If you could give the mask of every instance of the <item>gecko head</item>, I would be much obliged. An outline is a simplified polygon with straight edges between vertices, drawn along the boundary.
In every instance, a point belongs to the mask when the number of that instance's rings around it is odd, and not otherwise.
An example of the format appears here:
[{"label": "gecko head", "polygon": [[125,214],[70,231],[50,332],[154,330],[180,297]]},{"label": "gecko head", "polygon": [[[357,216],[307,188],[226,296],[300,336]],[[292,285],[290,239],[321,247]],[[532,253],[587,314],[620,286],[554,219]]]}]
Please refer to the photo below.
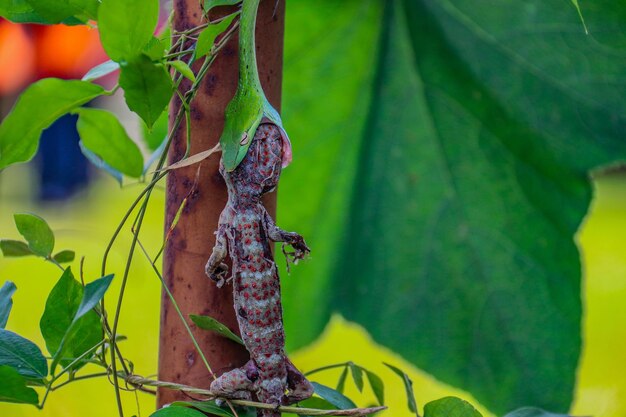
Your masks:
[{"label": "gecko head", "polygon": [[[238,199],[248,199],[257,200],[262,195],[275,189],[278,183],[285,157],[290,158],[291,150],[288,140],[284,138],[281,128],[269,121],[264,120],[257,129],[241,162],[234,170],[229,171],[222,162],[220,170],[230,188],[230,194],[236,193]],[[284,145],[287,140],[287,146]]]}]

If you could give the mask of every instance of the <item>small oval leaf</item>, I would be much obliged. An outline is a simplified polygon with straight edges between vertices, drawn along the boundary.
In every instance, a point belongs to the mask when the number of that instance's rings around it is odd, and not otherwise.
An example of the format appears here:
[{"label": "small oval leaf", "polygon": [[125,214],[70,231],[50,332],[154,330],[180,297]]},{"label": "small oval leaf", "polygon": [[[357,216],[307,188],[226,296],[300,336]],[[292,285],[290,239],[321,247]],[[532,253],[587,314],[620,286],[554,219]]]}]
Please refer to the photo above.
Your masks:
[{"label": "small oval leaf", "polygon": [[427,403],[424,408],[424,417],[482,417],[482,414],[478,411],[468,402],[458,398],[450,396],[451,397],[446,397]]},{"label": "small oval leaf", "polygon": [[20,241],[4,239],[0,241],[0,249],[5,257],[20,257],[24,256],[35,255],[35,253],[29,248],[27,243]]},{"label": "small oval leaf", "polygon": [[55,240],[53,232],[45,220],[42,218],[33,214],[27,213],[19,213],[14,215],[15,223],[19,232],[26,240],[30,249],[36,254],[43,257],[49,257],[54,249]]}]

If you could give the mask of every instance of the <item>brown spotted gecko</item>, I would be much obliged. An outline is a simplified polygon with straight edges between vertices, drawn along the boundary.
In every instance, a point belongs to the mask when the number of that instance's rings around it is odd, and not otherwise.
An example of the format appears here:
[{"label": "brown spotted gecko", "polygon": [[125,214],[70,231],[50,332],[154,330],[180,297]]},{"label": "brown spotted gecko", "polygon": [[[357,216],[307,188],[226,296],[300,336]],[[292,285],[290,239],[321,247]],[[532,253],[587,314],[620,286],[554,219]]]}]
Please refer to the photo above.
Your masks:
[{"label": "brown spotted gecko", "polygon": [[[234,306],[242,338],[250,355],[250,361],[242,367],[228,372],[213,381],[210,388],[216,395],[226,398],[250,399],[254,394],[261,402],[277,405],[291,404],[310,397],[313,393],[313,387],[290,361],[285,352],[285,345],[279,276],[272,252],[272,242],[283,242],[292,246],[294,251],[285,253],[289,262],[296,262],[306,256],[310,251],[302,237],[296,233],[280,230],[261,203],[261,196],[274,190],[278,183],[284,158],[290,158],[291,149],[287,138],[281,136],[281,131],[274,123],[263,123],[258,127],[244,159],[232,172],[227,172],[222,163],[219,169],[228,187],[228,201],[220,217],[215,246],[206,266],[206,273],[220,287],[224,284],[228,269],[224,261],[228,253],[232,261],[232,277],[234,296]],[[281,414],[276,410],[264,410],[259,413],[265,417],[277,417]]]}]

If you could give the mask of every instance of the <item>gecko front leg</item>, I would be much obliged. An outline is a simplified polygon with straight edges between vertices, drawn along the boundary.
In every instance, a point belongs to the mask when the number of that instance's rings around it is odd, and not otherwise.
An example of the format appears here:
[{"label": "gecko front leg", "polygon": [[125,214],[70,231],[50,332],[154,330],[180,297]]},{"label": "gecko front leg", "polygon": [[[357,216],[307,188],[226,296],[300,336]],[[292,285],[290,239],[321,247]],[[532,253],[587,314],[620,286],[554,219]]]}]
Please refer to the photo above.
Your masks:
[{"label": "gecko front leg", "polygon": [[206,265],[205,270],[207,276],[217,284],[218,288],[221,288],[225,282],[228,271],[228,266],[223,261],[227,254],[227,241],[225,229],[224,227],[220,225],[216,234],[216,242],[211,255]]},{"label": "gecko front leg", "polygon": [[[310,253],[310,249],[306,244],[302,236],[297,233],[284,231],[278,227],[267,211],[265,211],[263,218],[263,223],[270,239],[275,242],[283,242],[282,250],[287,260],[287,269],[289,272],[289,263],[297,263],[297,261],[305,258]],[[285,250],[285,244],[291,245],[294,250],[292,253]]]}]

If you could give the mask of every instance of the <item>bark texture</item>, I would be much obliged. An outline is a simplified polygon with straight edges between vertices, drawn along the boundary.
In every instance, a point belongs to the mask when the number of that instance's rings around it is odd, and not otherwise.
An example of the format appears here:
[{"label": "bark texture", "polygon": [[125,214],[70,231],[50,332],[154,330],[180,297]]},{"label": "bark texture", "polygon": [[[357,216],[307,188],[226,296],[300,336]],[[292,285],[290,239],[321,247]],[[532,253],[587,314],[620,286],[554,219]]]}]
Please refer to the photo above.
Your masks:
[{"label": "bark texture", "polygon": [[[219,289],[205,274],[204,267],[215,243],[215,232],[220,214],[227,200],[226,184],[218,171],[219,161],[217,155],[195,165],[170,172],[167,180],[165,226],[167,231],[183,200],[187,197],[187,203],[165,249],[163,270],[165,279],[184,315],[203,314],[214,317],[238,333],[238,326],[233,307],[232,290],[230,286]],[[218,142],[224,123],[224,110],[236,91],[238,77],[237,36],[234,36],[221,52],[207,75],[199,92],[191,106],[191,155],[212,148]],[[161,325],[159,349],[159,379],[207,389],[213,379],[202,362],[165,292],[162,297]],[[256,45],[260,79],[268,99],[276,109],[280,109],[282,74],[284,19],[284,1],[264,0],[260,3],[256,34]],[[216,376],[245,364],[249,354],[243,347],[214,333],[199,329],[192,325],[194,333]],[[187,30],[202,23],[202,14],[198,0],[175,0],[174,28],[179,31]],[[186,133],[183,125],[176,133],[169,155],[169,164],[182,159],[186,149]],[[189,399],[184,394],[166,389],[158,389],[158,406],[182,399]],[[275,215],[276,194],[268,194],[263,202],[271,215]],[[170,123],[180,106],[180,102],[177,98],[171,104]],[[183,89],[188,89],[190,84],[186,80]]]}]

